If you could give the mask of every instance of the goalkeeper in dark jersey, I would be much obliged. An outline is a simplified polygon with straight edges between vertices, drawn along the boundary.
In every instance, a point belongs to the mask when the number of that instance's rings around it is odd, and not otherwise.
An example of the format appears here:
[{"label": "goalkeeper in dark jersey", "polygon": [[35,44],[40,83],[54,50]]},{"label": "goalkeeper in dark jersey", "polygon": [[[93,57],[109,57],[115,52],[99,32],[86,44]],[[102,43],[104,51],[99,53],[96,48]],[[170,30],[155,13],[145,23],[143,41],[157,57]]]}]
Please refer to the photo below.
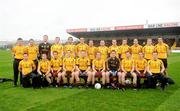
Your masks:
[{"label": "goalkeeper in dark jersey", "polygon": [[38,58],[41,59],[42,55],[41,57],[42,54],[46,54],[48,59],[52,58],[50,56],[50,54],[51,50],[50,52],[51,46],[50,42],[49,44],[48,41],[48,37],[49,36],[45,35],[43,37],[43,43],[40,43],[39,46],[39,54]]},{"label": "goalkeeper in dark jersey", "polygon": [[[114,79],[115,78],[113,77],[118,78],[118,82],[120,83],[121,79],[120,64],[120,60],[117,56],[116,58],[116,51],[114,50],[112,50],[110,54],[110,57],[107,59],[106,64],[107,71],[106,74],[106,80],[107,88],[110,88],[112,85],[113,88],[117,88],[116,87],[114,83],[110,83],[110,80],[110,78]],[[111,81],[112,82],[113,82],[115,81]]]}]

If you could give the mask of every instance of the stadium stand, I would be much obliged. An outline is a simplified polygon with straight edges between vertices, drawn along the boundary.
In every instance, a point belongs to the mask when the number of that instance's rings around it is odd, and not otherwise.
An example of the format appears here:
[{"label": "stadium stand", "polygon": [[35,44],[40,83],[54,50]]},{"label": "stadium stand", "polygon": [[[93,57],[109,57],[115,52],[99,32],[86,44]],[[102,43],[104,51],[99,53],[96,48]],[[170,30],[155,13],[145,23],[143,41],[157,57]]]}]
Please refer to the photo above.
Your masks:
[{"label": "stadium stand", "polygon": [[107,46],[111,45],[111,40],[115,38],[120,46],[122,39],[128,39],[128,44],[131,45],[132,45],[134,37],[135,39],[136,37],[139,41],[139,44],[144,45],[145,45],[147,38],[152,38],[153,40],[153,44],[155,44],[157,43],[157,39],[158,37],[162,37],[163,38],[165,43],[166,43],[171,47],[173,46],[174,48],[179,47],[180,47],[180,22],[174,22],[170,23],[166,23],[150,24],[140,25],[122,26],[107,27],[89,28],[83,28],[71,29],[67,29],[67,33],[68,33],[73,36],[78,38],[83,37],[84,37],[86,41],[90,40],[94,40],[94,44],[95,46],[99,45],[99,41],[101,40],[105,40]]}]

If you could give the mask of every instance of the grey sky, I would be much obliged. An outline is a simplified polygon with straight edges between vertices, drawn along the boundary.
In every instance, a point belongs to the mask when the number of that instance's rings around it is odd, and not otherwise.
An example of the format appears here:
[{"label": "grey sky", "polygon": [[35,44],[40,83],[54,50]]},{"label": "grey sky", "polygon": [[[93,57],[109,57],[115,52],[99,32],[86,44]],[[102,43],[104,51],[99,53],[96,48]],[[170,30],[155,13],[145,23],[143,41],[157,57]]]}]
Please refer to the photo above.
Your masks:
[{"label": "grey sky", "polygon": [[32,38],[37,39],[41,39],[44,34],[49,35],[50,39],[54,39],[55,36],[59,36],[65,40],[68,35],[66,33],[66,29],[71,28],[92,27],[115,26],[127,25],[140,24],[145,24],[146,19],[151,23],[176,22],[180,22],[180,0],[0,0],[0,40],[9,40],[13,39],[14,40],[20,37],[27,39]]}]

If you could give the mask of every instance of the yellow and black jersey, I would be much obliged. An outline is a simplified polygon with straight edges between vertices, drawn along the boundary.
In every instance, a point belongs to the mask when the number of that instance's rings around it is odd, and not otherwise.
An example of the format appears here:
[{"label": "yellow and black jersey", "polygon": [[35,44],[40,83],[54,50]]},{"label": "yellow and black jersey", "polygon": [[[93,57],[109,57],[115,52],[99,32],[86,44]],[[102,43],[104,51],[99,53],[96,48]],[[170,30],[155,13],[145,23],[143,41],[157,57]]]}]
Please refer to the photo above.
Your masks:
[{"label": "yellow and black jersey", "polygon": [[87,70],[90,65],[90,59],[87,57],[84,58],[82,57],[76,59],[76,64],[79,68],[81,70]]},{"label": "yellow and black jersey", "polygon": [[92,64],[95,68],[96,70],[100,70],[105,69],[105,60],[101,59],[94,59],[92,63]]},{"label": "yellow and black jersey", "polygon": [[39,46],[39,50],[40,58],[44,52],[46,54],[48,59],[50,59],[51,53],[51,44],[49,43],[40,43]]},{"label": "yellow and black jersey", "polygon": [[144,58],[149,60],[152,59],[152,55],[155,50],[155,46],[151,45],[145,45],[143,48],[142,52],[144,53]]},{"label": "yellow and black jersey", "polygon": [[79,57],[79,53],[82,51],[87,51],[88,49],[88,45],[84,43],[80,43],[76,45],[76,52],[78,55]]},{"label": "yellow and black jersey", "polygon": [[124,70],[128,72],[129,72],[133,69],[134,65],[134,60],[133,59],[129,59],[125,58],[126,59],[123,59],[121,63],[123,64],[121,64]]},{"label": "yellow and black jersey", "polygon": [[135,68],[139,71],[145,70],[147,66],[147,60],[145,59],[139,59],[135,60]]},{"label": "yellow and black jersey", "polygon": [[108,56],[108,47],[106,46],[99,46],[97,49],[98,52],[101,52],[101,59],[106,60]]},{"label": "yellow and black jersey", "polygon": [[97,48],[94,46],[90,47],[92,46],[89,46],[87,52],[89,59],[91,60],[95,59],[95,55],[97,51]]},{"label": "yellow and black jersey", "polygon": [[64,47],[64,53],[66,56],[67,51],[71,51],[71,57],[75,57],[76,47],[74,44],[66,44]]},{"label": "yellow and black jersey", "polygon": [[36,60],[37,58],[37,56],[39,52],[38,46],[34,45],[32,46],[28,46],[26,47],[28,55],[30,60]]},{"label": "yellow and black jersey", "polygon": [[139,52],[142,52],[142,46],[140,45],[132,45],[130,48],[130,50],[132,54],[132,58],[135,60],[139,58]]},{"label": "yellow and black jersey", "polygon": [[119,54],[121,54],[121,59],[125,59],[126,57],[126,52],[129,51],[130,51],[130,47],[127,45],[121,45],[119,48]]},{"label": "yellow and black jersey", "polygon": [[52,58],[50,62],[51,62],[51,68],[54,70],[59,70],[60,67],[62,67],[62,59],[56,59]]},{"label": "yellow and black jersey", "polygon": [[27,53],[26,47],[24,46],[19,46],[17,45],[12,48],[13,55],[14,53],[14,58],[17,59],[23,59],[24,52],[25,53]]},{"label": "yellow and black jersey", "polygon": [[115,52],[116,50],[116,56],[119,57],[119,46],[117,46],[113,45],[109,47],[108,52],[108,53],[112,53],[110,52],[114,50]]},{"label": "yellow and black jersey", "polygon": [[63,60],[63,65],[66,71],[70,71],[74,70],[75,66],[75,59],[71,57],[67,58],[69,57],[65,57]]},{"label": "yellow and black jersey", "polygon": [[107,70],[113,70],[118,71],[120,68],[120,59],[118,57],[114,57],[113,59],[113,57],[109,57],[106,62],[106,66]]},{"label": "yellow and black jersey", "polygon": [[161,65],[163,65],[163,62],[161,60],[157,59],[158,60],[149,60],[148,63],[148,67],[151,73],[160,73],[161,71]]},{"label": "yellow and black jersey", "polygon": [[38,68],[40,68],[40,71],[44,73],[46,73],[50,70],[51,64],[49,60],[40,60],[38,64]]},{"label": "yellow and black jersey", "polygon": [[51,52],[55,52],[54,51],[58,52],[58,58],[62,58],[63,56],[63,46],[60,44],[53,44],[51,47]]},{"label": "yellow and black jersey", "polygon": [[155,52],[156,50],[158,54],[158,58],[161,59],[166,59],[167,57],[169,46],[167,44],[163,43],[164,44],[157,44],[155,47]]},{"label": "yellow and black jersey", "polygon": [[19,64],[19,70],[22,70],[22,74],[25,75],[26,75],[32,72],[33,70],[33,69],[37,68],[36,67],[34,63],[32,60],[26,60],[28,61],[22,60],[21,60]]}]

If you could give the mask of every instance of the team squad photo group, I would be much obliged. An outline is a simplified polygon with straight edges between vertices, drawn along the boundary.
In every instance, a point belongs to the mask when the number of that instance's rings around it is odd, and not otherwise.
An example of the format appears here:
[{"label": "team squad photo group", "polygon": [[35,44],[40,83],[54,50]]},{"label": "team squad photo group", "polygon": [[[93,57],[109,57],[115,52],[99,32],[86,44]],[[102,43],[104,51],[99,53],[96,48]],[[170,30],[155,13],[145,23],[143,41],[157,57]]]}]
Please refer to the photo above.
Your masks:
[{"label": "team squad photo group", "polygon": [[[133,45],[129,47],[127,39],[123,39],[121,45],[117,45],[117,40],[113,39],[111,46],[107,47],[104,40],[100,40],[98,47],[94,46],[93,40],[89,40],[87,44],[82,36],[79,43],[75,45],[72,37],[68,37],[68,39],[65,45],[60,44],[60,37],[55,37],[54,43],[50,44],[48,41],[48,36],[44,34],[42,43],[37,45],[33,39],[30,39],[28,45],[24,45],[24,42],[22,38],[18,38],[16,43],[12,49],[12,55],[14,59],[13,63],[14,79],[14,87],[21,86],[25,88],[29,87],[38,88],[47,87],[68,88],[72,88],[76,87],[81,88],[98,88],[119,89],[124,91],[128,87],[132,88],[133,90],[137,90],[141,88],[158,88],[163,91],[168,84],[167,62],[167,58],[169,54],[169,46],[165,43],[163,41],[162,37],[157,38],[158,43],[154,45],[151,38],[148,38],[146,45],[142,46],[143,45],[138,44],[138,39],[133,39]],[[20,81],[18,85],[18,83],[18,77]]]}]

